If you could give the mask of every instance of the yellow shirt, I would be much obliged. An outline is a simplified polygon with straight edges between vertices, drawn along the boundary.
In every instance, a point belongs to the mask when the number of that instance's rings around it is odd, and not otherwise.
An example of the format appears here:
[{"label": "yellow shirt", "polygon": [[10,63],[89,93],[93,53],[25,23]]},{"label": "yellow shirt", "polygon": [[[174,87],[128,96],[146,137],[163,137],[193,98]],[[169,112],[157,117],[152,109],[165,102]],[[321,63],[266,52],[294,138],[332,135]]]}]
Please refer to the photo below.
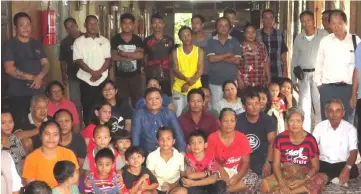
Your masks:
[{"label": "yellow shirt", "polygon": [[[193,46],[192,50],[190,54],[185,54],[183,50],[183,46],[178,47],[176,51],[179,72],[185,76],[185,77],[190,78],[194,76],[198,69],[198,61],[199,55],[198,57],[199,52],[197,47],[193,45]],[[186,83],[185,81],[181,80],[176,77],[175,80],[173,87],[173,90],[182,94],[187,95],[188,91],[195,88],[199,88],[203,86],[202,85],[200,79],[200,78],[191,86],[187,92],[183,93],[181,91],[182,86]]]}]

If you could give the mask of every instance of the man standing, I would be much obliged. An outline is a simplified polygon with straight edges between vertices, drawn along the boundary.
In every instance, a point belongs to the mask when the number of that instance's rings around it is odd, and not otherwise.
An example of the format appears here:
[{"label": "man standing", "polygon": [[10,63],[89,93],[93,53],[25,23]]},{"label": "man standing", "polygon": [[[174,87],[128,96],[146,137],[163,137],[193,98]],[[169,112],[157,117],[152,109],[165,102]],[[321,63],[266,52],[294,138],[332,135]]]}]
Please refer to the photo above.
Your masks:
[{"label": "man standing", "polygon": [[288,49],[283,35],[280,30],[274,28],[275,19],[274,17],[274,13],[271,9],[267,9],[262,12],[262,16],[263,28],[256,31],[256,35],[258,40],[263,42],[267,48],[268,56],[270,60],[270,68],[272,79],[272,81],[279,82],[281,77],[288,77],[287,55]]},{"label": "man standing", "polygon": [[315,127],[313,134],[318,144],[320,152],[320,172],[326,174],[331,182],[343,185],[347,183],[349,179],[356,178],[358,175],[358,169],[355,163],[358,151],[357,148],[357,131],[353,125],[342,119],[344,117],[345,111],[342,101],[333,99],[326,104],[325,108],[327,120],[324,120]]},{"label": "man standing", "polygon": [[61,41],[60,46],[59,60],[61,65],[62,81],[64,85],[68,85],[70,96],[69,94],[70,99],[76,106],[78,113],[82,112],[80,96],[80,81],[76,75],[79,69],[78,65],[75,64],[73,60],[73,46],[75,39],[84,34],[84,33],[80,32],[76,20],[71,17],[64,20],[64,26],[68,33],[68,36]]},{"label": "man standing", "polygon": [[355,71],[356,69],[354,76],[358,77],[357,78],[357,85],[356,83],[354,87],[353,85],[353,90],[356,90],[358,91],[356,92],[353,91],[353,95],[357,93],[357,97],[353,97],[359,99],[357,100],[356,113],[358,117],[358,124],[357,131],[359,143],[358,144],[358,149],[361,154],[361,75],[359,75],[361,71],[361,44],[360,42],[357,46],[356,52],[355,55]]},{"label": "man standing", "polygon": [[110,45],[109,40],[104,37],[99,35],[98,30],[98,20],[96,16],[92,15],[88,15],[85,20],[86,33],[75,40],[74,45],[73,60],[78,64],[80,69],[77,73],[77,77],[81,80],[80,87],[81,97],[81,101],[83,109],[83,117],[85,125],[87,125],[89,121],[89,117],[93,104],[99,100],[101,95],[100,84],[105,81],[108,76],[108,70],[110,63],[111,58],[110,53]]},{"label": "man standing", "polygon": [[[352,95],[352,85],[356,86],[357,78],[356,76],[352,76],[354,72],[355,62],[354,47],[351,34],[347,32],[347,16],[342,10],[335,10],[331,12],[329,20],[333,33],[326,36],[320,42],[317,57],[314,77],[314,81],[319,89],[321,105],[323,108],[330,99],[340,99],[345,107],[345,119],[351,123],[353,123],[353,110],[356,105],[356,93]],[[324,109],[321,109],[322,116],[322,120],[326,119]],[[360,42],[360,38],[356,36],[356,44]],[[357,93],[357,90],[353,91]]]},{"label": "man standing", "polygon": [[251,147],[253,151],[251,155],[251,161],[250,166],[253,172],[260,176],[265,177],[269,176],[271,173],[271,169],[273,158],[273,145],[276,135],[276,127],[277,129],[276,121],[271,117],[261,111],[260,102],[260,97],[258,93],[252,88],[248,88],[245,93],[243,99],[242,97],[242,102],[245,108],[245,112],[237,116],[237,120],[236,129],[245,134],[249,141]]},{"label": "man standing", "polygon": [[110,74],[110,78],[116,80],[117,85],[118,89],[118,93],[122,99],[128,101],[129,97],[131,98],[131,103],[134,108],[137,101],[142,95],[143,90],[143,86],[141,74],[141,61],[144,57],[143,43],[140,37],[134,34],[133,33],[134,23],[135,19],[134,15],[128,13],[124,13],[120,19],[122,32],[112,38],[111,42],[112,58],[117,64],[111,68]]},{"label": "man standing", "polygon": [[165,25],[162,16],[157,13],[157,14],[152,15],[151,19],[151,23],[153,34],[144,39],[145,60],[145,70],[146,78],[148,79],[152,77],[156,77],[159,81],[163,92],[168,96],[172,96],[171,87],[171,80],[170,61],[171,53],[174,47],[174,40],[170,36],[164,35],[164,27]]},{"label": "man standing", "polygon": [[232,26],[230,31],[230,35],[238,40],[239,44],[240,43],[244,41],[244,36],[243,32],[240,31],[235,28],[236,16],[236,11],[234,9],[230,8],[226,8],[223,13],[223,17],[225,17],[229,19],[231,23]]},{"label": "man standing", "polygon": [[314,16],[313,12],[309,11],[305,11],[300,14],[300,18],[303,29],[303,32],[297,36],[294,42],[292,60],[291,64],[292,68],[299,67],[302,69],[304,76],[303,80],[299,80],[300,91],[299,94],[299,102],[305,114],[305,117],[303,127],[306,131],[311,132],[311,111],[314,110],[315,112],[315,119],[317,125],[321,121],[320,95],[315,83],[313,79],[318,48],[321,40],[324,36],[328,35],[327,31],[321,29],[317,29],[314,25]]},{"label": "man standing", "polygon": [[3,59],[4,63],[5,71],[8,75],[7,77],[8,81],[8,89],[7,94],[9,97],[9,103],[11,108],[11,112],[16,122],[27,116],[29,111],[31,96],[42,93],[41,86],[42,88],[44,78],[47,74],[49,69],[49,62],[45,55],[43,47],[41,42],[30,37],[32,30],[30,16],[26,13],[20,12],[14,15],[13,22],[15,26],[16,36],[5,43]]},{"label": "man standing", "polygon": [[216,25],[217,34],[208,40],[205,52],[208,58],[209,66],[209,76],[210,88],[212,95],[212,103],[213,105],[223,98],[222,84],[228,80],[237,80],[238,65],[240,64],[240,57],[241,59],[240,50],[240,45],[237,39],[233,38],[228,34],[231,28],[231,24],[229,20],[225,17],[217,18]]},{"label": "man standing", "polygon": [[187,103],[187,94],[189,90],[202,87],[200,77],[203,72],[203,63],[204,55],[203,50],[197,47],[192,44],[192,29],[186,26],[182,26],[178,33],[178,35],[183,44],[172,52],[172,57],[174,65],[173,70],[175,77],[175,81],[173,87],[173,103],[176,108],[176,112],[177,116],[180,116]]},{"label": "man standing", "polygon": [[333,11],[331,10],[324,10],[326,11],[322,12],[322,24],[325,30],[330,34],[332,33],[332,30],[330,26],[329,19],[330,13]]}]

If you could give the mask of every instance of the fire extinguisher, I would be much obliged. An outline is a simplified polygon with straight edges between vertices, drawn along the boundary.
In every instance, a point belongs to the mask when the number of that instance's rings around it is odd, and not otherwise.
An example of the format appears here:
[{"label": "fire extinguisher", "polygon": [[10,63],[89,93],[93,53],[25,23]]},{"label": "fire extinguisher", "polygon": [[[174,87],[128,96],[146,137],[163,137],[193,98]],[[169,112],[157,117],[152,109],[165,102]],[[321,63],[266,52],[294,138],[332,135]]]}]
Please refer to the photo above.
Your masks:
[{"label": "fire extinguisher", "polygon": [[42,16],[42,40],[44,45],[52,45],[56,44],[56,21],[55,10],[50,10],[50,2],[49,0],[47,10],[41,12]]}]

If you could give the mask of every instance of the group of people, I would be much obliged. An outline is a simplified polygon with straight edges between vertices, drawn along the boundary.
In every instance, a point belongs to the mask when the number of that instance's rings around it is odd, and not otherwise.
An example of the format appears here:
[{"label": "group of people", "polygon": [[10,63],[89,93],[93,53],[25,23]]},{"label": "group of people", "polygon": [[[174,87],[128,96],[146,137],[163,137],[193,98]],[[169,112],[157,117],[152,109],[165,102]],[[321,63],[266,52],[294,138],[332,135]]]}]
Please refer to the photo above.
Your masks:
[{"label": "group of people", "polygon": [[[288,77],[289,73],[286,55],[288,50],[282,32],[274,27],[275,18],[273,10],[264,10],[262,14],[263,28],[258,29],[248,22],[242,32],[234,28],[236,13],[234,9],[226,9],[223,16],[216,20],[216,30],[209,38],[203,30],[204,19],[200,14],[192,17],[192,28],[184,26],[177,32],[183,44],[175,48],[173,38],[164,34],[164,20],[158,13],[150,17],[153,34],[143,40],[133,33],[135,17],[129,13],[124,13],[120,20],[122,32],[115,36],[110,41],[98,33],[98,18],[92,14],[85,18],[86,33],[79,32],[75,19],[69,18],[63,22],[69,34],[61,43],[59,59],[61,63],[62,81],[52,80],[43,91],[43,79],[49,71],[49,63],[40,42],[30,38],[31,28],[31,18],[24,12],[17,13],[13,18],[17,36],[6,42],[3,59],[9,83],[9,110],[1,110],[2,172],[2,193],[54,193],[58,194],[95,193],[171,193],[175,194],[224,193],[307,193],[316,194],[321,192],[325,184],[331,183],[347,186],[349,179],[356,178],[359,172],[356,162],[358,154],[358,133],[353,124],[354,115],[358,97],[358,71],[361,67],[359,38],[346,32],[347,19],[345,13],[339,10],[324,12],[325,30],[315,28],[313,13],[309,11],[301,12],[300,18],[304,31],[295,38],[291,67],[300,85],[299,106],[293,95],[293,81]],[[316,119],[313,131],[311,117],[313,109]],[[70,99],[66,98],[65,85],[70,89]]]}]

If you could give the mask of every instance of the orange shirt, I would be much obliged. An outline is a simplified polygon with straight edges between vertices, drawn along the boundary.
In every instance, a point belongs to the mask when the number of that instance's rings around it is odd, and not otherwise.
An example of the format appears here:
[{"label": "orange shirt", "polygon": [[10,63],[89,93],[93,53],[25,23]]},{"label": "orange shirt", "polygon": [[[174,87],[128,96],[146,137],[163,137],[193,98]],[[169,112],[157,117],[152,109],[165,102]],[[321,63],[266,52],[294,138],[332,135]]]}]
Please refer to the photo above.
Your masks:
[{"label": "orange shirt", "polygon": [[56,159],[50,160],[46,159],[43,154],[39,148],[35,150],[26,157],[24,164],[23,172],[23,176],[22,177],[26,179],[30,179],[44,181],[51,187],[57,186],[57,182],[54,177],[53,173],[53,169],[55,165],[58,161],[65,160],[71,161],[75,164],[77,169],[79,169],[79,167],[75,154],[70,150],[66,148],[58,146],[57,149]]}]

